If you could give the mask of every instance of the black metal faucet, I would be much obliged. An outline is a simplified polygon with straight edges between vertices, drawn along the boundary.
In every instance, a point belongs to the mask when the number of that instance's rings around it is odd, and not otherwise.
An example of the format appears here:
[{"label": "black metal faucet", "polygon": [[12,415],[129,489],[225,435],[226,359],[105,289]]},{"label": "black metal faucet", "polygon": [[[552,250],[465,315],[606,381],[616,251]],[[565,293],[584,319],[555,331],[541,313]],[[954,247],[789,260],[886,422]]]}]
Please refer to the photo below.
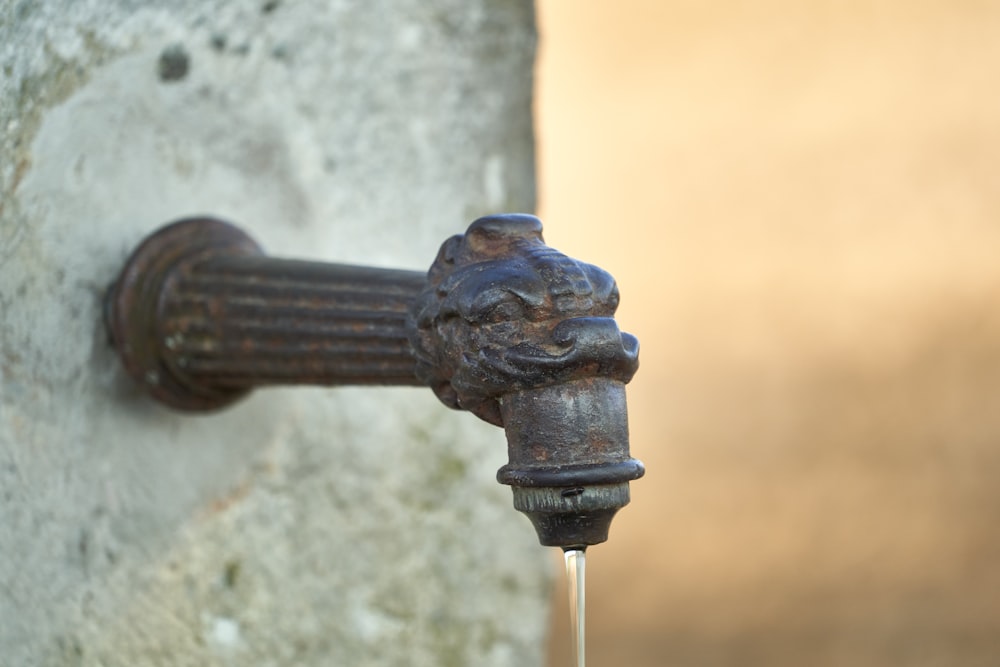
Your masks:
[{"label": "black metal faucet", "polygon": [[498,471],[497,480],[513,487],[515,508],[529,516],[543,545],[577,549],[606,541],[612,516],[629,501],[629,481],[642,477],[643,464],[629,456],[625,387],[639,364],[637,339],[620,331],[613,317],[619,294],[613,278],[600,268],[568,258],[543,243],[540,220],[531,215],[513,214],[479,218],[465,233],[446,240],[428,273],[270,258],[240,229],[210,217],[185,219],[163,227],[139,244],[108,293],[105,317],[110,336],[129,374],[158,400],[174,408],[191,411],[215,410],[236,401],[256,386],[272,384],[316,384],[429,385],[442,402],[506,429],[509,462]]}]

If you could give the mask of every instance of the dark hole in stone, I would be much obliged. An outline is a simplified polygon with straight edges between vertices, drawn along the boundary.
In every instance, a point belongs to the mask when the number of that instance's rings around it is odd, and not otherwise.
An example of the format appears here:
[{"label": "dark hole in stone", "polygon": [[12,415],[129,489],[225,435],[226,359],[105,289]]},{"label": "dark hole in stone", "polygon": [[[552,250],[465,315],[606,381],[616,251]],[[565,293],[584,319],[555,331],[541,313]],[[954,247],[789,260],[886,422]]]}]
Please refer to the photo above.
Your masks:
[{"label": "dark hole in stone", "polygon": [[280,4],[279,0],[269,0],[263,4],[261,9],[262,13],[267,14],[272,12],[278,8]]},{"label": "dark hole in stone", "polygon": [[271,54],[274,59],[287,62],[290,58],[289,48],[285,45],[281,44],[273,48]]},{"label": "dark hole in stone", "polygon": [[226,563],[223,572],[223,580],[226,587],[231,589],[235,587],[240,573],[241,566],[239,561],[231,560]]},{"label": "dark hole in stone", "polygon": [[188,74],[190,67],[190,57],[187,52],[181,44],[175,44],[166,48],[161,54],[158,63],[158,74],[161,81],[167,82],[178,81],[184,78]]},{"label": "dark hole in stone", "polygon": [[222,33],[213,33],[210,39],[210,44],[213,49],[218,52],[224,51],[227,45],[228,39],[226,35]]}]

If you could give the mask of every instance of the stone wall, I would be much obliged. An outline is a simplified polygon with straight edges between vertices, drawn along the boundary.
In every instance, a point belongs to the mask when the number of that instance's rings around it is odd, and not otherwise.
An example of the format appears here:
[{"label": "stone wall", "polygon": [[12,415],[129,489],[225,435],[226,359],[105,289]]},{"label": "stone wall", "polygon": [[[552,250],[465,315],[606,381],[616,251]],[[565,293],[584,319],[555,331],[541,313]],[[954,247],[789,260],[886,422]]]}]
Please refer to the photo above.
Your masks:
[{"label": "stone wall", "polygon": [[0,37],[0,666],[65,665],[540,665],[547,618],[547,554],[492,475],[506,458],[502,431],[442,407],[429,391],[407,388],[268,389],[221,413],[195,417],[175,414],[137,393],[120,368],[101,325],[101,295],[134,245],[154,228],[177,217],[206,212],[239,223],[273,255],[418,269],[427,268],[442,241],[481,214],[534,207],[531,93],[535,37],[531,2],[498,0],[401,2],[180,0],[163,4],[136,0],[21,0],[1,3]]}]

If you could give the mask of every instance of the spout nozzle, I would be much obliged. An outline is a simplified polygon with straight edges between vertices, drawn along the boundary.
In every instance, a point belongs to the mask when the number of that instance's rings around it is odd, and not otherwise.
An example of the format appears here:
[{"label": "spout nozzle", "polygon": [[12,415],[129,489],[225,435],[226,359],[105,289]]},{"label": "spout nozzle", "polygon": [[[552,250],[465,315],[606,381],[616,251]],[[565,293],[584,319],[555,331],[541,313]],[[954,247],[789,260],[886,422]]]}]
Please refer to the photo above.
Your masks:
[{"label": "spout nozzle", "polygon": [[630,498],[629,483],[624,483],[568,487],[513,487],[514,507],[526,515],[534,526],[540,543],[544,546],[560,547],[564,550],[581,549],[607,541],[611,522],[618,510],[628,504]]},{"label": "spout nozzle", "polygon": [[508,441],[509,463],[498,471],[497,480],[513,487],[514,507],[531,519],[542,545],[566,548],[582,548],[607,541],[611,520],[630,500],[629,482],[644,475],[644,464],[629,456],[624,383],[610,378],[588,378],[582,380],[517,392],[504,397],[501,404]]}]

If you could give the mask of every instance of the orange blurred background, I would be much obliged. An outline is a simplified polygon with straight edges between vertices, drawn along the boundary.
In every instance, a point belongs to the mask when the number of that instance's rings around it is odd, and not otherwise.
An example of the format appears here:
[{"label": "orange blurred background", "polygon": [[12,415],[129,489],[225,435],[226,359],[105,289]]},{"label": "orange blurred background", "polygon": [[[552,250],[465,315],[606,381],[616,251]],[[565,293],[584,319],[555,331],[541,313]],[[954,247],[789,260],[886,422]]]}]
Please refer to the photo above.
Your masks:
[{"label": "orange blurred background", "polygon": [[[595,666],[969,666],[1000,665],[1000,2],[899,0],[878,2],[538,0],[541,40],[537,96],[541,200],[548,244],[610,270],[622,289],[619,323],[642,341],[642,367],[629,389],[633,454],[647,463],[648,476],[633,485],[633,503],[616,518],[610,541],[588,553],[588,663]],[[571,665],[563,587],[554,603],[551,666]]]}]

